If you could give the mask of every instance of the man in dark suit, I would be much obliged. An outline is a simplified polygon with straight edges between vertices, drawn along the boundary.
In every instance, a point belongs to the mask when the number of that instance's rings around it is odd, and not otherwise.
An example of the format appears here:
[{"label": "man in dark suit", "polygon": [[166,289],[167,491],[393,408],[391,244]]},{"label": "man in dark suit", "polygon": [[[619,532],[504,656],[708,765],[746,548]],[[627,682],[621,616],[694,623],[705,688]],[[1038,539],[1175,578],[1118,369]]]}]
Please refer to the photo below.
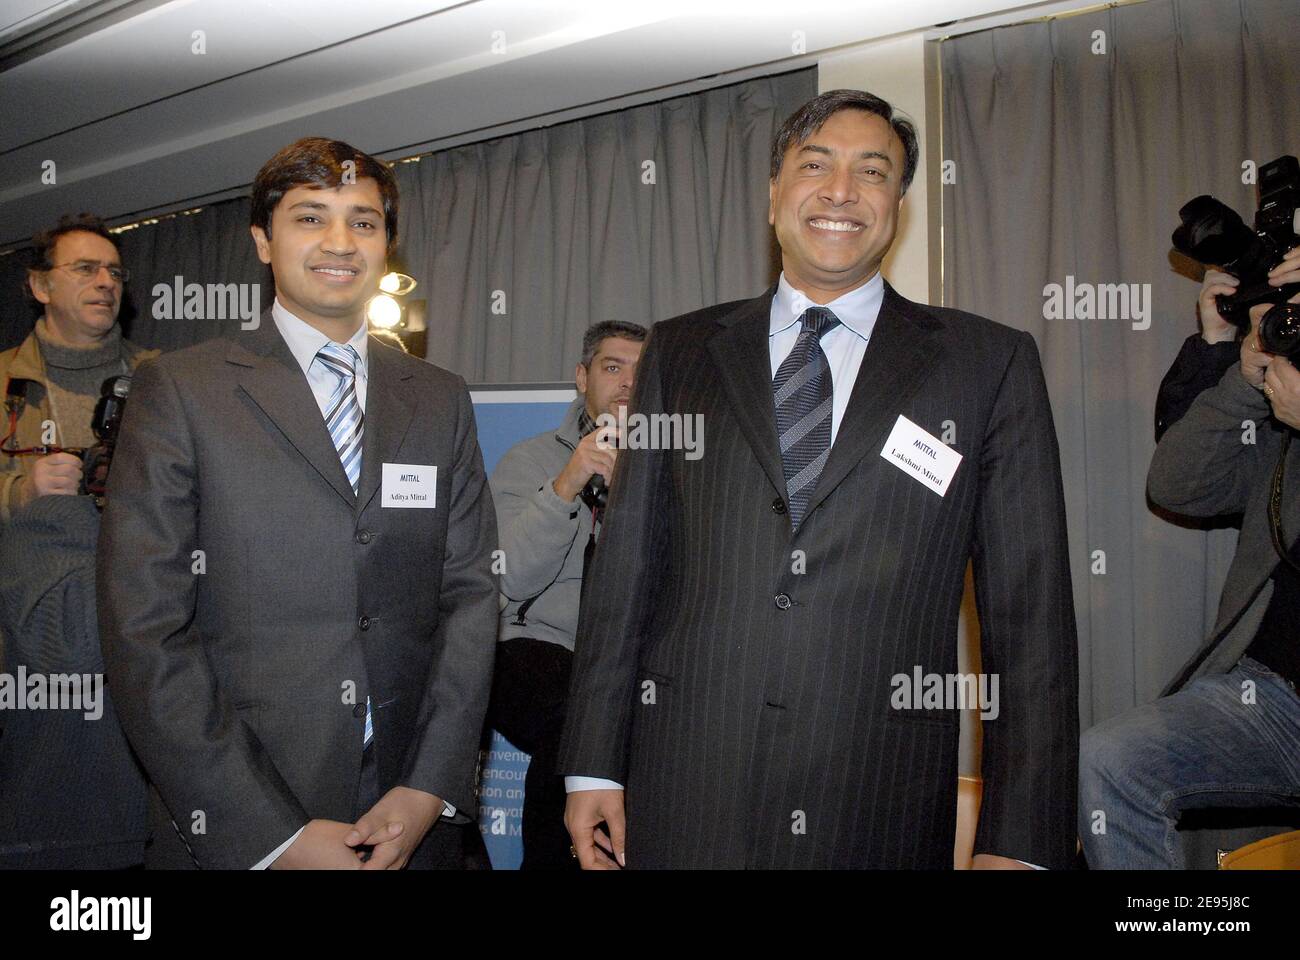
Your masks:
[{"label": "man in dark suit", "polygon": [[973,560],[985,676],[996,695],[983,729],[983,806],[974,846],[976,867],[1068,866],[1073,856],[1077,742],[1077,652],[1059,461],[1049,402],[1032,337],[973,315],[909,302],[879,276],[918,157],[915,130],[882,100],[858,90],[823,93],[787,120],[774,143],[769,216],[783,253],[779,285],[753,300],[724,304],[655,325],[641,359],[632,415],[695,414],[704,420],[703,456],[679,449],[627,449],[620,452],[591,591],[583,601],[560,771],[568,775],[567,824],[584,867],[806,867],[951,868],[955,833],[959,716],[951,700],[910,697],[913,674],[956,676],[959,608],[967,562]]},{"label": "man in dark suit", "polygon": [[460,866],[466,830],[447,821],[474,818],[477,755],[495,648],[497,589],[489,567],[497,535],[468,393],[462,378],[367,338],[364,313],[395,240],[398,192],[389,168],[344,143],[311,137],[287,147],[265,164],[253,187],[252,232],[260,257],[274,272],[277,299],[257,329],[168,354],[140,369],[125,416],[104,516],[98,567],[101,628],[108,678],[126,732],[155,789],[148,865],[235,868]]}]

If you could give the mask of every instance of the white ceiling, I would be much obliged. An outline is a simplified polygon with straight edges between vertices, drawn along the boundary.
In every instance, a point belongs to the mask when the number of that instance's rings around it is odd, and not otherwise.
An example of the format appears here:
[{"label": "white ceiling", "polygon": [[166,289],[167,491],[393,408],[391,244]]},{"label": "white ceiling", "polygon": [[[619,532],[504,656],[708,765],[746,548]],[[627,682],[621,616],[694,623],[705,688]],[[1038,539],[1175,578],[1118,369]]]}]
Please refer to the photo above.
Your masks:
[{"label": "white ceiling", "polygon": [[[391,159],[455,139],[480,139],[514,123],[532,125],[563,111],[595,112],[683,84],[711,85],[754,70],[773,72],[814,62],[819,53],[865,41],[1024,6],[997,0],[618,0],[467,0],[170,0],[0,0],[0,235],[0,247],[20,242],[62,213],[88,210],[119,222],[238,194],[273,151],[302,135],[334,136]],[[41,183],[42,163],[56,163],[56,184]],[[794,51],[796,30],[805,38],[806,53]],[[207,52],[194,53],[198,30]]]}]

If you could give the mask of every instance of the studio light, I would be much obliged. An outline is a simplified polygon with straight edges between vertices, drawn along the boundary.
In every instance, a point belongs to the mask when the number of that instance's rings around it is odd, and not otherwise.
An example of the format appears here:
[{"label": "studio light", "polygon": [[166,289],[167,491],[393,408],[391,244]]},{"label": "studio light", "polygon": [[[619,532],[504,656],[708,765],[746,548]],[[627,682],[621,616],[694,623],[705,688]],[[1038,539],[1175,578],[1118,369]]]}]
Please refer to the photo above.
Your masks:
[{"label": "studio light", "polygon": [[402,318],[402,308],[394,298],[386,293],[381,293],[372,298],[367,308],[367,317],[371,326],[386,329],[390,329],[398,325]]}]

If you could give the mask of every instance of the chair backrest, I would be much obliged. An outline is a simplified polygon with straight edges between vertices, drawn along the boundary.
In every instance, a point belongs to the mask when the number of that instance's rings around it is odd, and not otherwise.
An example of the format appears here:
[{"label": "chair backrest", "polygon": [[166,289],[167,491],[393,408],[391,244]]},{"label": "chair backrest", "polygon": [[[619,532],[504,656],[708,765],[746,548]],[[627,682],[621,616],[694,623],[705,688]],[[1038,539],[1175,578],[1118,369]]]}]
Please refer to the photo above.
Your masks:
[{"label": "chair backrest", "polygon": [[1226,853],[1220,853],[1219,868],[1225,870],[1300,870],[1300,831],[1293,831],[1262,839]]}]

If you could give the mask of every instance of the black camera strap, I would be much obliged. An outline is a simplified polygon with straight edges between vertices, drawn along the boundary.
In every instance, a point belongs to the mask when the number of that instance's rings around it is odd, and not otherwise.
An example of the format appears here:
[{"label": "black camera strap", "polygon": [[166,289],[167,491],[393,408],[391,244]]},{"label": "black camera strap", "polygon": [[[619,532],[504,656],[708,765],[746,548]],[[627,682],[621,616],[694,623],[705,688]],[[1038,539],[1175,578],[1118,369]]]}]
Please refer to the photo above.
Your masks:
[{"label": "black camera strap", "polygon": [[1281,452],[1272,477],[1268,507],[1270,530],[1275,551],[1291,568],[1300,574],[1300,565],[1291,556],[1282,526],[1282,496],[1285,472],[1285,463],[1293,432],[1288,429],[1283,438]]}]

